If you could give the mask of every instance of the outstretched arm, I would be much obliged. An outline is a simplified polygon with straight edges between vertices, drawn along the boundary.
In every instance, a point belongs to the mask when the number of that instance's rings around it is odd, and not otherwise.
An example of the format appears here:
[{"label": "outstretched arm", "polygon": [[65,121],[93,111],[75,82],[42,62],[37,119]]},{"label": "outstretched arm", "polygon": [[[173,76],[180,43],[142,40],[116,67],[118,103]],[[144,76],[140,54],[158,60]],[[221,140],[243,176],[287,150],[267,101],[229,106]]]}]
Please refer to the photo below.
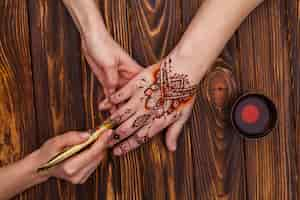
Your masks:
[{"label": "outstretched arm", "polygon": [[119,144],[114,149],[115,155],[121,155],[129,151],[138,147],[163,129],[168,127],[166,135],[166,143],[169,150],[175,151],[178,137],[184,124],[190,115],[193,105],[196,91],[196,87],[222,50],[226,43],[249,13],[259,5],[264,0],[228,0],[224,1],[214,0],[206,0],[202,5],[178,44],[170,54],[160,62],[146,69],[110,98],[103,101],[100,105],[100,109],[105,109],[106,105],[112,102],[116,104],[128,100],[124,106],[112,115],[112,118],[118,119],[121,124],[115,131],[114,141],[111,141],[111,145]]},{"label": "outstretched arm", "polygon": [[[197,70],[202,67],[205,73],[223,49],[227,42],[243,21],[255,8],[263,2],[263,0],[228,0],[224,1],[212,0],[206,0],[204,2],[184,34],[178,44],[172,52],[171,55],[177,56],[186,60],[190,60],[191,69],[197,68]],[[203,72],[198,74],[202,76]]]},{"label": "outstretched arm", "polygon": [[117,89],[122,86],[135,76],[142,69],[113,39],[106,29],[102,15],[98,6],[94,0],[63,0],[64,4],[72,17],[80,34],[82,43],[83,51],[91,69],[104,88],[104,92],[107,97]]},{"label": "outstretched arm", "polygon": [[5,167],[0,168],[0,200],[6,200],[31,187],[45,181],[51,177],[55,177],[69,181],[75,184],[84,183],[87,179],[97,167],[106,154],[107,144],[108,141],[111,136],[111,130],[104,133],[100,137],[92,146],[79,154],[48,170],[43,172],[37,172],[38,168],[59,152],[67,147],[81,143],[87,140],[90,135],[86,132],[78,132],[72,131],[67,133],[60,135],[50,139],[40,148],[33,152],[23,159]]}]

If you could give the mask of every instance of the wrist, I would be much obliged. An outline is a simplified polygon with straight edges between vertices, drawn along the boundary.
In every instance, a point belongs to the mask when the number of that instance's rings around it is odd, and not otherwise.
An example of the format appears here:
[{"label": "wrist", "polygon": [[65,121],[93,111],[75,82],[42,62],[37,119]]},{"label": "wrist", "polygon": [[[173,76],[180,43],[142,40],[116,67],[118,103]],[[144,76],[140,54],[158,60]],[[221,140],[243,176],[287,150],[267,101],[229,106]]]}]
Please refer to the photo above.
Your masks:
[{"label": "wrist", "polygon": [[108,34],[102,17],[99,9],[95,1],[93,0],[63,0],[63,2],[72,17],[73,20],[81,36],[86,37],[92,33],[97,32],[97,34],[101,34],[106,35]]},{"label": "wrist", "polygon": [[45,181],[50,177],[49,174],[45,173],[41,173],[37,172],[38,167],[42,164],[43,160],[40,155],[39,150],[36,150],[24,158],[23,160],[19,161],[18,166],[19,168],[23,170],[23,177],[27,177],[27,181],[30,187],[34,185],[39,184]]},{"label": "wrist", "polygon": [[211,64],[200,52],[199,54],[197,50],[193,50],[188,47],[178,44],[172,51],[168,56],[166,59],[171,58],[175,69],[178,71],[183,72],[189,76],[191,81],[195,84],[198,84],[202,79],[205,74],[208,70],[211,65]]},{"label": "wrist", "polygon": [[10,165],[0,168],[0,176],[1,180],[7,181],[2,184],[1,183],[0,194],[0,199],[6,198],[4,199],[10,198],[15,195],[20,193],[27,189],[48,179],[50,177],[43,174],[38,174],[36,170],[38,165],[37,158],[38,157],[37,152],[34,152],[27,156],[23,159],[16,162]]}]

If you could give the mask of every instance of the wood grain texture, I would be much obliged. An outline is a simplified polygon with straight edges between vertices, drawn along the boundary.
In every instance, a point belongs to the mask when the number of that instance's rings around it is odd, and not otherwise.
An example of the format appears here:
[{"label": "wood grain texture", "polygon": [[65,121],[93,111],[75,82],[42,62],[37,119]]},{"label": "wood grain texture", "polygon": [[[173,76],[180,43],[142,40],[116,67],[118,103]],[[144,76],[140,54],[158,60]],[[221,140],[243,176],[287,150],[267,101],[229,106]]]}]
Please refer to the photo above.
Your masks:
[{"label": "wood grain texture", "polygon": [[272,133],[268,136],[259,140],[245,140],[245,151],[248,199],[291,199],[291,176],[289,142],[291,131],[289,104],[289,99],[291,96],[290,89],[290,67],[288,59],[287,33],[285,17],[285,1],[266,1],[263,5],[256,10],[245,22],[238,33],[239,41],[239,54],[238,58],[240,63],[240,81],[243,90],[254,90],[262,93],[273,99],[278,109],[279,124]]},{"label": "wood grain texture", "polygon": [[[222,57],[223,59],[218,60],[204,79],[201,84],[201,91],[198,96],[189,126],[191,127],[191,143],[193,166],[193,170],[195,199],[246,199],[246,187],[244,167],[243,142],[241,138],[235,133],[229,122],[229,109],[232,102],[236,97],[239,91],[234,76],[237,63],[235,59],[236,50],[235,43],[237,42],[232,39],[224,50]],[[202,1],[182,1],[183,8],[183,28],[187,26],[197,10],[195,6],[201,6]]]},{"label": "wood grain texture", "polygon": [[300,199],[300,185],[299,181],[300,167],[300,150],[299,146],[300,140],[300,123],[299,125],[300,117],[300,62],[300,57],[299,59],[300,51],[300,0],[294,1],[287,1],[286,3],[287,13],[286,20],[288,31],[288,37],[289,57],[291,78],[290,97],[291,127],[289,145],[291,156],[291,168],[292,172],[291,181],[291,199]]},{"label": "wood grain texture", "polygon": [[[34,106],[32,72],[31,67],[30,44],[30,40],[28,18],[28,11],[26,2],[21,0],[13,1],[5,0],[0,2],[0,60],[0,147],[0,167],[13,162],[24,157],[26,155],[37,148],[35,127],[36,129],[36,119]],[[35,199],[36,195],[38,191],[34,188],[29,190],[23,195],[22,199]],[[5,182],[10,180],[1,180]]]},{"label": "wood grain texture", "polygon": [[[142,199],[142,176],[140,166],[139,157],[137,152],[133,152],[122,159],[110,156],[109,162],[102,166],[99,173],[101,173],[100,178],[104,181],[100,181],[98,188],[102,188],[98,198],[109,199]],[[131,40],[132,34],[130,24],[132,17],[130,14],[131,11],[129,1],[118,1],[118,3],[109,0],[105,0],[100,2],[100,7],[108,30],[116,41],[130,54],[132,53],[132,44]],[[103,177],[107,177],[104,180]]]},{"label": "wood grain texture", "polygon": [[[104,17],[112,34],[116,40],[144,66],[156,63],[171,49],[172,45],[178,36],[178,31],[180,24],[176,21],[179,9],[179,3],[172,1],[128,1],[124,4],[125,0],[118,3],[109,1],[104,1]],[[172,156],[167,153],[162,141],[156,138],[151,143],[136,151],[131,153],[120,159],[113,159],[114,166],[113,177],[114,194],[116,199],[175,199],[174,166]],[[114,12],[118,9],[118,13]],[[128,31],[124,31],[125,27]]]},{"label": "wood grain texture", "polygon": [[181,26],[181,18],[180,1],[176,0],[149,0],[137,1],[131,0],[130,2],[132,19],[131,24],[132,33],[133,55],[142,65],[147,66],[155,63],[168,54],[168,52],[172,50],[176,43],[179,39],[182,31]]},{"label": "wood grain texture", "polygon": [[191,123],[192,135],[192,150],[194,170],[196,199],[245,199],[246,195],[245,184],[243,150],[243,144],[241,139],[234,131],[229,121],[229,109],[232,102],[236,97],[238,92],[234,78],[229,66],[221,62],[217,62],[212,71],[207,75],[202,83],[201,89],[195,107]]},{"label": "wood grain texture", "polygon": [[[49,138],[62,133],[68,130],[83,129],[85,116],[82,90],[81,61],[79,38],[71,18],[60,1],[44,0],[38,1],[29,1],[30,11],[30,22],[32,55],[32,63],[37,116],[38,130],[38,144],[40,145]],[[47,193],[47,198],[56,199],[76,199],[76,186],[67,183],[63,181],[53,179],[40,186],[40,195],[39,199],[44,199]],[[93,197],[93,192],[86,193],[87,198]]]}]

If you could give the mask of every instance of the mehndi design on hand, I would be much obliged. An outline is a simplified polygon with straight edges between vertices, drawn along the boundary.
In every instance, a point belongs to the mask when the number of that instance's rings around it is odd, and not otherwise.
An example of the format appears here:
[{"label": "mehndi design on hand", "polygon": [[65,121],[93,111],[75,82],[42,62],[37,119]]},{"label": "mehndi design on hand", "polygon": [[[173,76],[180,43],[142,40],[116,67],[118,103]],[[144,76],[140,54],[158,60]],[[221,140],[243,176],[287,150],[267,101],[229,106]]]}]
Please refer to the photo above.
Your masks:
[{"label": "mehndi design on hand", "polygon": [[191,111],[195,94],[197,89],[196,85],[191,84],[189,77],[183,70],[183,68],[174,67],[172,63],[172,59],[168,58],[159,65],[155,65],[145,70],[131,81],[124,87],[116,93],[111,96],[111,100],[117,104],[126,101],[126,104],[116,111],[112,117],[112,119],[117,119],[121,124],[115,131],[114,141],[110,143],[111,146],[125,139],[127,139],[114,148],[119,156],[135,148],[148,141],[152,137],[163,129],[175,123],[183,124],[187,119]]},{"label": "mehndi design on hand", "polygon": [[[156,119],[172,113],[175,111],[177,111],[180,106],[185,103],[192,99],[192,98],[196,92],[197,88],[195,85],[191,85],[188,79],[188,75],[174,72],[172,68],[172,61],[170,57],[168,60],[163,63],[160,67],[153,72],[154,82],[144,90],[145,108],[147,110],[151,113],[149,114],[145,114],[138,117],[134,122],[132,126],[135,127],[140,127],[147,124]],[[140,81],[145,82],[145,78]],[[140,88],[144,88],[141,85]]]}]

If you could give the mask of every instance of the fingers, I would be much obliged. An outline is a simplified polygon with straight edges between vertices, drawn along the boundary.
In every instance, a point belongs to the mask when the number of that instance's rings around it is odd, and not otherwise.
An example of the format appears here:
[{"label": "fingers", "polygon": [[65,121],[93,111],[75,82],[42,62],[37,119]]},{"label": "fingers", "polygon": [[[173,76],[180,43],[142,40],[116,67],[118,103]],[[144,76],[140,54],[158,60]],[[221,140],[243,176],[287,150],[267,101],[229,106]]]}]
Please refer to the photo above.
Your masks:
[{"label": "fingers", "polygon": [[113,134],[114,135],[113,138],[115,140],[111,140],[109,143],[109,146],[112,146],[126,138],[133,134],[134,132],[140,128],[141,128],[149,123],[151,119],[151,115],[149,114],[136,114],[134,115],[128,119],[115,130]]},{"label": "fingers", "polygon": [[70,178],[72,183],[75,184],[82,184],[86,182],[86,181],[95,170],[98,166],[102,160],[104,156],[102,155],[100,156],[99,156],[85,167],[79,171],[76,175]]},{"label": "fingers", "polygon": [[109,99],[107,98],[99,104],[99,109],[102,110],[106,110],[109,104],[113,103],[114,104],[118,104],[126,100],[130,97],[132,96],[135,91],[135,88],[134,81],[130,81],[130,82],[118,91],[109,97]]},{"label": "fingers", "polygon": [[64,162],[60,168],[67,177],[72,177],[78,173],[79,171],[91,163],[95,160],[95,158],[103,156],[108,146],[107,145],[110,138],[111,138],[112,132],[111,130],[104,132],[94,144],[90,147],[74,157],[71,158]]},{"label": "fingers", "polygon": [[115,124],[120,124],[131,117],[131,116],[135,114],[135,109],[136,111],[135,105],[131,102],[129,102],[123,106],[117,111],[111,115],[109,119],[115,122]]},{"label": "fingers", "polygon": [[123,87],[129,82],[131,78],[129,78],[125,77],[122,73],[120,76],[118,88],[122,88]]},{"label": "fingers", "polygon": [[84,176],[83,174],[83,178],[80,178],[82,179],[78,182],[81,184],[84,184],[91,175],[96,169],[99,164],[98,162],[97,166],[96,166],[92,169],[88,171]]},{"label": "fingers", "polygon": [[177,147],[177,141],[183,127],[188,118],[187,117],[183,117],[181,118],[169,127],[166,133],[166,145],[169,151],[175,151]]},{"label": "fingers", "polygon": [[122,51],[121,56],[121,64],[119,68],[119,70],[128,72],[133,76],[131,77],[130,78],[130,79],[138,73],[143,70],[143,67],[142,67],[129,56],[126,52]]},{"label": "fingers", "polygon": [[55,154],[66,147],[74,145],[79,144],[85,141],[89,138],[90,134],[86,132],[82,132],[73,131],[69,132],[68,132],[62,135],[57,136],[51,139],[44,144],[49,147],[49,152],[51,152],[51,155]]},{"label": "fingers", "polygon": [[128,152],[133,150],[137,148],[148,141],[151,138],[165,128],[180,118],[181,114],[177,112],[174,112],[174,113],[158,119],[156,119],[149,123],[148,125],[144,126],[139,130],[134,135],[122,142],[113,149],[113,151],[114,155],[118,156],[126,154]]},{"label": "fingers", "polygon": [[132,136],[120,144],[116,146],[113,150],[113,154],[117,156],[123,155],[130,151],[131,151],[137,148],[141,145],[149,141],[149,139],[148,134],[150,126],[145,126],[138,132],[140,132],[139,134],[137,133]]},{"label": "fingers", "polygon": [[99,103],[98,108],[100,111],[108,110],[112,108],[114,104],[111,103],[107,97],[106,99],[105,99],[101,102]]}]

